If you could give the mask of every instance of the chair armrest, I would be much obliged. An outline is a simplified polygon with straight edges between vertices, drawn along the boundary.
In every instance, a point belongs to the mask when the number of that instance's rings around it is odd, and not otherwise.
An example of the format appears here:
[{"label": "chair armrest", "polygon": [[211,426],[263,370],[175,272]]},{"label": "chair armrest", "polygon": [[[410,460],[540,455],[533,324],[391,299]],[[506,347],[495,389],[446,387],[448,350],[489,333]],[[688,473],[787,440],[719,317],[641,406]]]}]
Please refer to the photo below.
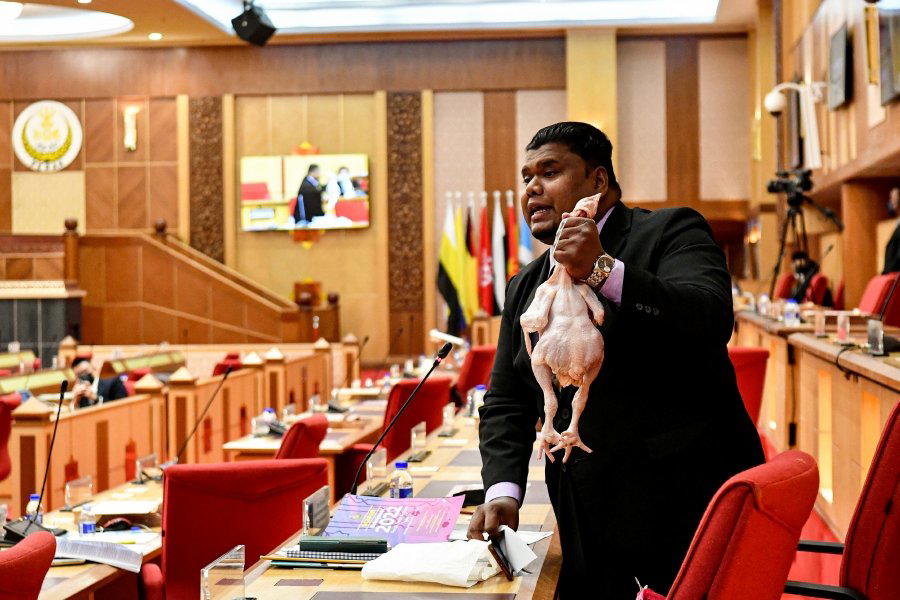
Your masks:
[{"label": "chair armrest", "polygon": [[141,573],[141,600],[164,600],[165,596],[164,587],[164,581],[159,565],[152,563],[147,563],[142,566]]},{"label": "chair armrest", "polygon": [[794,581],[788,580],[785,585],[784,592],[788,594],[792,594],[815,598],[835,600],[866,600],[865,596],[850,588]]},{"label": "chair armrest", "polygon": [[837,542],[833,542],[809,540],[800,540],[798,544],[798,551],[819,553],[839,555],[843,554],[844,544]]}]

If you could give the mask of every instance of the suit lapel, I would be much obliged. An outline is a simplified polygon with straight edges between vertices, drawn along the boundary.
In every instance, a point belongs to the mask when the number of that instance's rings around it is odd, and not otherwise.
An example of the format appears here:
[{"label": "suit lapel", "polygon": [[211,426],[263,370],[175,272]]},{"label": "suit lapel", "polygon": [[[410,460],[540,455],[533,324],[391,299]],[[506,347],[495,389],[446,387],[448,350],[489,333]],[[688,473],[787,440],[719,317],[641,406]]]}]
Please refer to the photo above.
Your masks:
[{"label": "suit lapel", "polygon": [[605,252],[616,259],[622,250],[627,240],[627,235],[630,229],[633,215],[633,209],[628,208],[620,200],[611,208],[612,212],[603,227],[600,235],[601,243]]}]

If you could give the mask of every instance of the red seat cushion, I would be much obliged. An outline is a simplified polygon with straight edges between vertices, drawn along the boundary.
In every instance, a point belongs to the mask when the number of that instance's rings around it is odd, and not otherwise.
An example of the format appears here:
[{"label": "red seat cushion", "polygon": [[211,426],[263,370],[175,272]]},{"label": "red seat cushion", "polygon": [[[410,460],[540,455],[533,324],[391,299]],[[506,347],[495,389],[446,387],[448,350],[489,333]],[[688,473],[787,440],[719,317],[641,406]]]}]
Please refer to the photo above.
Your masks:
[{"label": "red seat cushion", "polygon": [[734,367],[738,386],[744,405],[754,423],[758,422],[762,400],[767,362],[769,351],[765,349],[752,347],[728,347],[729,357]]},{"label": "red seat cushion", "polygon": [[496,351],[496,346],[473,346],[466,355],[460,370],[455,386],[459,398],[464,399],[469,390],[478,385],[488,385]]},{"label": "red seat cushion", "polygon": [[319,455],[319,447],[328,430],[328,421],[325,415],[317,414],[294,423],[285,435],[275,457],[277,459],[289,459],[314,458]]},{"label": "red seat cushion", "polygon": [[55,554],[56,544],[54,536],[47,532],[37,532],[29,535],[22,541],[11,548],[0,552],[0,600],[32,600],[38,598],[42,584]]},{"label": "red seat cushion", "polygon": [[900,273],[891,273],[874,277],[868,282],[859,303],[860,311],[870,314],[879,315],[884,309],[884,324],[896,326],[900,325],[900,293],[896,293],[890,298],[889,305],[885,308],[891,288],[895,280]]},{"label": "red seat cushion", "polygon": [[789,272],[785,272],[780,275],[776,283],[773,294],[773,299],[786,299],[790,298],[793,287],[795,283],[795,276]]},{"label": "red seat cushion", "polygon": [[820,273],[816,273],[812,278],[807,288],[804,300],[822,306],[828,289],[828,278]]},{"label": "red seat cushion", "polygon": [[811,511],[818,490],[818,471],[814,459],[804,452],[789,451],[777,456],[771,461],[737,474],[722,485],[711,501],[699,525],[687,554],[667,597],[671,600],[693,599],[722,600],[756,600],[780,597],[794,555],[801,530]]},{"label": "red seat cushion", "polygon": [[[257,561],[260,555],[269,552],[302,526],[301,505],[303,499],[327,483],[327,462],[323,459],[303,459],[299,460],[264,460],[229,463],[176,465],[166,470],[164,488],[162,570],[166,598],[195,600],[199,595],[199,570],[238,544],[245,544],[245,562],[248,567]],[[143,582],[151,589],[155,589],[152,578]]]}]

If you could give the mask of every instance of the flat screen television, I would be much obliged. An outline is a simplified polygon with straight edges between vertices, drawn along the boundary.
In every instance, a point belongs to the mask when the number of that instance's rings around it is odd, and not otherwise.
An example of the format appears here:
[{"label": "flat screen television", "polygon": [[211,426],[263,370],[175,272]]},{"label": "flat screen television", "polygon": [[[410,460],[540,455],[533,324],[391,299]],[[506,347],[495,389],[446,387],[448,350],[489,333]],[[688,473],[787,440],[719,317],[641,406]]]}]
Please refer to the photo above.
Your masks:
[{"label": "flat screen television", "polygon": [[879,9],[880,78],[881,94],[881,104],[885,105],[897,99],[900,94],[900,10],[892,9]]},{"label": "flat screen television", "polygon": [[321,155],[246,156],[241,158],[240,175],[241,226],[244,231],[270,231],[304,229],[355,229],[369,227],[370,209],[368,156],[364,154],[343,154]]}]

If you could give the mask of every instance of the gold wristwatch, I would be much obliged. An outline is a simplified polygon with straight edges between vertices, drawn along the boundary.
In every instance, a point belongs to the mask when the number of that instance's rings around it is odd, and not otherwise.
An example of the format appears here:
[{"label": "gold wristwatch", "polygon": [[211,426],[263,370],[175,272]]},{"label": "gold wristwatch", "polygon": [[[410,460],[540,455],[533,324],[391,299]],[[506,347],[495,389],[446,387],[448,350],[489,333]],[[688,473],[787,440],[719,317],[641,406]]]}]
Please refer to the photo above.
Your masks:
[{"label": "gold wristwatch", "polygon": [[595,262],[592,272],[583,282],[596,291],[600,288],[609,276],[615,264],[615,259],[608,254],[604,253],[599,256]]}]

